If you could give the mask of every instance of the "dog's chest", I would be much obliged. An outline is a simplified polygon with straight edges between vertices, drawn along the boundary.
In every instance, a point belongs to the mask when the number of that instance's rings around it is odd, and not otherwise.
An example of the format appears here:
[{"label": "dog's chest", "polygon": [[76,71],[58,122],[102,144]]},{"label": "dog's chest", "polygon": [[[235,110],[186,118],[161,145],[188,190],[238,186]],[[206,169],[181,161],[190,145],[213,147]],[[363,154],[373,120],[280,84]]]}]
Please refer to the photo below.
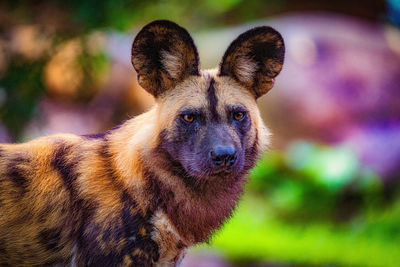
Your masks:
[{"label": "dog's chest", "polygon": [[152,223],[154,227],[154,230],[152,234],[152,239],[158,244],[159,248],[159,259],[154,266],[178,266],[180,262],[183,258],[187,249],[188,245],[184,242],[175,228],[167,217],[162,210],[157,210],[152,219]]}]

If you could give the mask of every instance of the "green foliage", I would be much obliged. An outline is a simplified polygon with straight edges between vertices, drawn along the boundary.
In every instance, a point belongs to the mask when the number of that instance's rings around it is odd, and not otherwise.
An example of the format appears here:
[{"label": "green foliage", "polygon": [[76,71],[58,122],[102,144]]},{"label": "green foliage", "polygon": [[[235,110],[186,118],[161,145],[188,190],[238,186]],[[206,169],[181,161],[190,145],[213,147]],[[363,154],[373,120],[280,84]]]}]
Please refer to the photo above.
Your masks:
[{"label": "green foliage", "polygon": [[44,61],[32,61],[21,58],[20,59],[11,61],[7,68],[5,73],[0,78],[0,93],[2,97],[0,107],[0,121],[4,123],[8,128],[10,132],[14,137],[19,138],[22,130],[22,126],[30,120],[34,114],[37,103],[44,92],[44,88],[42,80]]},{"label": "green foliage", "polygon": [[251,191],[263,196],[267,202],[278,216],[288,219],[308,220],[310,218],[322,220],[343,220],[359,212],[368,205],[378,205],[382,191],[382,186],[379,178],[366,168],[361,166],[356,157],[349,149],[342,147],[327,147],[305,142],[292,143],[286,154],[275,152],[266,155],[251,172],[252,181],[248,187]]},{"label": "green foliage", "polygon": [[[262,201],[247,196],[242,201],[236,214],[222,230],[218,232],[211,242],[211,246],[223,251],[233,261],[244,263],[254,261],[264,261],[290,263],[295,266],[299,264],[323,266],[397,266],[400,260],[399,247],[400,235],[392,236],[394,227],[398,232],[399,214],[399,207],[394,205],[383,212],[379,212],[380,216],[374,218],[359,218],[348,223],[337,224],[312,221],[305,224],[294,221],[290,222],[280,220],[272,216],[270,210],[264,206]],[[386,225],[393,225],[392,229]]]},{"label": "green foliage", "polygon": [[193,28],[200,28],[224,25],[228,23],[239,23],[267,16],[283,8],[285,1],[280,0],[266,1],[252,0],[248,1],[240,0],[201,1],[187,0],[173,0],[169,1],[161,0],[148,1],[128,0],[108,0],[100,1],[92,0],[82,1],[76,0],[64,1],[60,0],[10,1],[1,2],[0,7],[13,15],[8,22],[13,23],[26,23],[45,24],[51,22],[53,28],[57,29],[57,34],[67,35],[71,37],[78,34],[86,33],[94,29],[102,29],[106,28],[124,31],[131,29],[136,24],[144,24],[156,19],[170,19]]}]

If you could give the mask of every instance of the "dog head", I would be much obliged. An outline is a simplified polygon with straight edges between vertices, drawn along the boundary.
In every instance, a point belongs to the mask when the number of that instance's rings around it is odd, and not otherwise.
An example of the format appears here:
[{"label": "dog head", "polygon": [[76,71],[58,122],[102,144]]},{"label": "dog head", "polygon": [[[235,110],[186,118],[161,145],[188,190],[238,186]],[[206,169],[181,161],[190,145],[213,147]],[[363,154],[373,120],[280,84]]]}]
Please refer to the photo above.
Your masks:
[{"label": "dog head", "polygon": [[284,43],[280,34],[270,27],[257,27],[242,34],[229,45],[217,70],[200,70],[198,52],[190,35],[185,29],[170,21],[162,20],[152,22],[143,28],[135,38],[132,48],[132,63],[138,75],[139,84],[156,98],[157,106],[157,124],[159,128],[159,147],[176,164],[183,168],[188,175],[197,179],[212,179],[216,177],[228,177],[232,175],[243,174],[253,167],[258,154],[269,142],[269,132],[262,122],[256,102],[257,98],[268,92],[274,84],[274,79],[281,70],[284,58]]}]

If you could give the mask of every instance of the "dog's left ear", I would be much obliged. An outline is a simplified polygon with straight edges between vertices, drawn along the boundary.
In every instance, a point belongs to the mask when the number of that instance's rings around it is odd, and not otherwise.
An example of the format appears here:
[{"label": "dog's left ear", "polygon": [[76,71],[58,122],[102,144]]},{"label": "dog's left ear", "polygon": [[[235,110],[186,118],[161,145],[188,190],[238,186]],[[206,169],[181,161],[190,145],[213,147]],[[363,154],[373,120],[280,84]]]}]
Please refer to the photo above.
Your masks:
[{"label": "dog's left ear", "polygon": [[143,88],[156,97],[175,86],[186,78],[191,75],[199,75],[199,58],[197,50],[191,37],[185,29],[170,21],[166,20],[158,20],[152,22],[144,27],[138,34],[135,39],[132,46],[132,63],[138,75],[138,79],[139,83]]},{"label": "dog's left ear", "polygon": [[219,76],[231,76],[237,82],[252,92],[256,98],[268,92],[273,86],[275,77],[280,73],[283,64],[285,51],[283,38],[277,31],[270,27],[264,26],[252,29],[242,34],[231,43],[224,55],[220,65]]}]

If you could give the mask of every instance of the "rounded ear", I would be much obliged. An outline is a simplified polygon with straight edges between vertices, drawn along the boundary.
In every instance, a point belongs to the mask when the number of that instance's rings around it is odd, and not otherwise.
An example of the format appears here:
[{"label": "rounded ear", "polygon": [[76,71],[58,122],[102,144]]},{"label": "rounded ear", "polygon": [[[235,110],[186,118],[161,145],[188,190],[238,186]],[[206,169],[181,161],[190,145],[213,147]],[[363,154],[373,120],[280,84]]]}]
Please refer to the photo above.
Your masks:
[{"label": "rounded ear", "polygon": [[138,74],[138,82],[143,88],[156,97],[168,90],[174,87],[190,75],[199,75],[199,58],[197,50],[190,35],[186,30],[175,23],[167,20],[158,20],[152,22],[144,27],[138,34],[135,39],[132,46],[132,56],[131,58],[133,66]]},{"label": "rounded ear", "polygon": [[250,30],[242,34],[231,43],[224,55],[220,65],[219,76],[230,76],[240,84],[252,92],[257,98],[266,93],[273,87],[274,79],[281,71],[284,59],[285,48],[283,39],[279,32],[270,27],[262,26]]}]

